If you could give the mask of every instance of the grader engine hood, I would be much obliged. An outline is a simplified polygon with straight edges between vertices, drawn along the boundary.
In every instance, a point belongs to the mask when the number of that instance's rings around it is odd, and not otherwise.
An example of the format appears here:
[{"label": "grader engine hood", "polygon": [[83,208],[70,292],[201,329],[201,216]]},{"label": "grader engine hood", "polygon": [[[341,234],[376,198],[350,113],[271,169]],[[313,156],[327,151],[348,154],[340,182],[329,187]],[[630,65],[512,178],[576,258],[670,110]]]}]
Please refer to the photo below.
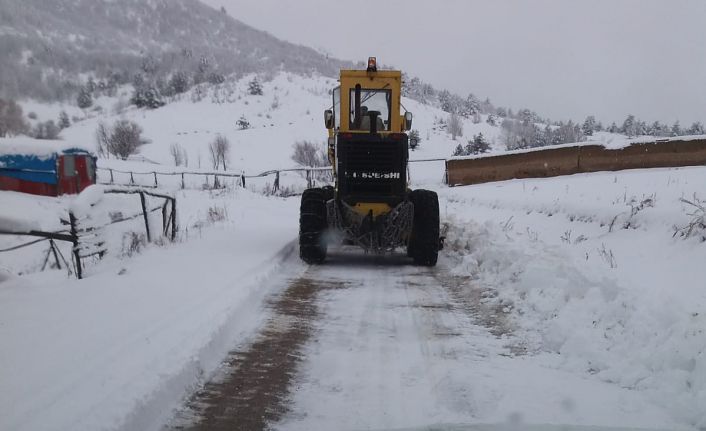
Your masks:
[{"label": "grader engine hood", "polygon": [[404,200],[407,184],[408,138],[403,132],[385,135],[357,134],[342,134],[338,136],[336,160],[336,167],[339,197],[349,205],[353,206],[359,202],[367,202],[386,203],[392,207]]}]

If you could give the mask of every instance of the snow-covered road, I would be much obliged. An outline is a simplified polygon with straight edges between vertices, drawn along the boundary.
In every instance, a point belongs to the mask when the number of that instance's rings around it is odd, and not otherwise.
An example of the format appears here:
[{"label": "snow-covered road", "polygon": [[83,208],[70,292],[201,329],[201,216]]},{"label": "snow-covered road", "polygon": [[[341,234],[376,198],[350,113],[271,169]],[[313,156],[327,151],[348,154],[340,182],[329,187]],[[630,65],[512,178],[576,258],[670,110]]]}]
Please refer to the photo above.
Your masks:
[{"label": "snow-covered road", "polygon": [[526,355],[504,311],[483,299],[496,294],[493,290],[474,288],[470,279],[451,275],[444,257],[437,268],[416,268],[403,256],[382,257],[367,256],[355,250],[335,250],[325,265],[310,267],[299,276],[278,280],[288,286],[269,303],[269,321],[252,344],[232,353],[220,375],[193,398],[171,426],[181,429],[253,429],[272,428],[286,430],[341,429],[394,429],[444,424],[500,424],[512,427],[524,424],[557,424],[674,429],[676,425],[660,407],[651,403],[642,393],[558,369],[544,356]]}]

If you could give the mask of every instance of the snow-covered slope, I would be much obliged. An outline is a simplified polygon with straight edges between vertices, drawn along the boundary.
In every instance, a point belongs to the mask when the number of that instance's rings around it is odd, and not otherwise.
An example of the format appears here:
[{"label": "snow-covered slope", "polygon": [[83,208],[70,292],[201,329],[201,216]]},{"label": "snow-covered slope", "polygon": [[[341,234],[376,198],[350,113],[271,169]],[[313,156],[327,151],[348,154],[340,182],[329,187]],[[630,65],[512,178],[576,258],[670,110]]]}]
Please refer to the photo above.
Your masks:
[{"label": "snow-covered slope", "polygon": [[[335,80],[320,76],[307,77],[283,72],[263,84],[263,96],[249,95],[247,85],[254,75],[247,75],[226,85],[209,87],[201,101],[194,101],[193,91],[159,109],[147,110],[129,107],[116,113],[112,108],[118,99],[99,102],[103,108],[101,112],[94,112],[87,118],[62,131],[61,138],[65,141],[91,146],[95,146],[95,132],[100,122],[110,125],[116,120],[124,118],[137,122],[144,130],[144,136],[151,143],[140,148],[140,156],[163,165],[168,170],[175,165],[169,151],[171,144],[178,144],[186,150],[190,168],[211,169],[208,146],[218,134],[227,137],[233,146],[229,160],[229,170],[254,174],[267,170],[294,167],[291,157],[294,143],[303,139],[324,144],[327,135],[323,123],[323,110],[332,104],[329,91],[337,85]],[[411,159],[448,158],[459,143],[463,145],[475,134],[482,133],[494,146],[494,151],[501,151],[498,137],[501,129],[487,124],[484,115],[480,124],[475,124],[469,119],[463,119],[464,136],[454,141],[438,121],[448,119],[448,114],[435,107],[404,98],[402,103],[414,116],[413,128],[420,132],[421,146],[410,154]],[[61,110],[67,108],[59,104],[43,105],[43,110],[38,110],[35,102],[26,108],[41,112],[40,120],[56,118]],[[242,115],[250,123],[251,129],[240,130],[236,123]],[[102,160],[104,166],[125,167],[126,165],[114,160]],[[437,166],[439,175],[443,175],[443,168]]]}]

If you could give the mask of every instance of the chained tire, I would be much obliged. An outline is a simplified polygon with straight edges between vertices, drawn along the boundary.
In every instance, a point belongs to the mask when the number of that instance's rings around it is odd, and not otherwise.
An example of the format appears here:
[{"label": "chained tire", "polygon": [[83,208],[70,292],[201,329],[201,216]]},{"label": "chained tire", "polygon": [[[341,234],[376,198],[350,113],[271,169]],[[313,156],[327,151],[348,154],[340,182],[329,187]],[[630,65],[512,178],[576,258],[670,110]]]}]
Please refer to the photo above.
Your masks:
[{"label": "chained tire", "polygon": [[408,245],[407,254],[412,257],[415,265],[426,266],[435,266],[437,262],[440,242],[439,206],[437,193],[427,190],[415,190],[410,193],[409,198],[414,206],[414,214],[412,231]]},{"label": "chained tire", "polygon": [[306,189],[302,195],[300,209],[300,219],[299,240],[300,258],[305,262],[309,264],[320,264],[326,259],[327,247],[325,239],[325,233],[327,228],[326,211],[326,203],[327,191],[320,188]]}]

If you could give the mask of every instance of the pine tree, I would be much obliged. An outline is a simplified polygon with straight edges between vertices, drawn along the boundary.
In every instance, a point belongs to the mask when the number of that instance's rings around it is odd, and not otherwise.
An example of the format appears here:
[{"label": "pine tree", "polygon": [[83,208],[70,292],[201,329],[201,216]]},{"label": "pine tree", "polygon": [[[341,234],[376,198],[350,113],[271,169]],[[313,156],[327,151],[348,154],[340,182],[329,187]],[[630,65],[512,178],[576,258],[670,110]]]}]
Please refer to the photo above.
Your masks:
[{"label": "pine tree", "polygon": [[497,117],[495,114],[491,113],[487,115],[486,123],[494,127],[497,126]]},{"label": "pine tree", "polygon": [[480,154],[488,152],[490,149],[490,145],[485,139],[481,132],[480,134],[474,135],[473,139],[468,141],[466,148],[467,155],[474,154]]},{"label": "pine tree", "polygon": [[71,123],[68,115],[65,111],[61,111],[59,115],[58,125],[60,129],[64,129],[70,127]]},{"label": "pine tree", "polygon": [[476,96],[471,93],[464,102],[463,107],[463,111],[464,115],[469,117],[473,116],[478,113],[480,113],[480,101],[476,97]]},{"label": "pine tree", "polygon": [[586,118],[583,124],[582,129],[583,134],[587,136],[592,136],[596,126],[596,121],[594,116],[592,115],[591,115],[587,117]]},{"label": "pine tree", "polygon": [[93,100],[91,92],[85,87],[82,87],[79,91],[77,98],[77,104],[81,109],[85,109],[90,108],[93,104]]},{"label": "pine tree", "polygon": [[453,153],[453,156],[462,156],[467,155],[464,149],[461,145],[460,142],[455,149]]},{"label": "pine tree", "polygon": [[451,93],[447,90],[443,90],[439,93],[438,97],[440,108],[444,111],[449,113],[453,113],[451,97]]},{"label": "pine tree", "polygon": [[250,95],[263,95],[263,91],[260,83],[256,75],[249,83],[248,86],[248,90]]},{"label": "pine tree", "polygon": [[636,136],[635,116],[631,114],[626,118],[620,130],[620,132],[630,137]]},{"label": "pine tree", "polygon": [[671,136],[680,136],[683,134],[682,131],[679,121],[677,120],[673,125],[671,128]]},{"label": "pine tree", "polygon": [[410,149],[414,150],[418,147],[421,140],[419,133],[419,131],[415,129],[414,129],[409,132],[409,145]]}]

